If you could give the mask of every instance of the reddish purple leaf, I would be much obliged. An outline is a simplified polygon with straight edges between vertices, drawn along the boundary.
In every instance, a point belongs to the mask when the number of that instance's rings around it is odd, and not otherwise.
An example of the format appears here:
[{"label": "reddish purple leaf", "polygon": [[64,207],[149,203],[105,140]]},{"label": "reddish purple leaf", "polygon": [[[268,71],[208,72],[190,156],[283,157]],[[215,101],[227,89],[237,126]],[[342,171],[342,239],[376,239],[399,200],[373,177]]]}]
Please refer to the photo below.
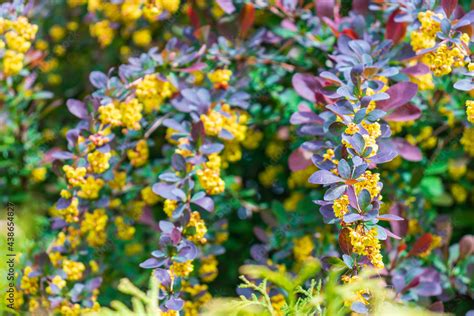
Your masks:
[{"label": "reddish purple leaf", "polygon": [[318,17],[323,18],[321,17],[333,18],[334,16],[334,10],[336,6],[335,1],[333,0],[315,0],[316,14],[317,12]]},{"label": "reddish purple leaf", "polygon": [[386,112],[388,112],[396,109],[410,101],[416,94],[418,90],[418,86],[416,84],[409,82],[400,82],[390,87],[386,92],[391,98],[377,102],[377,108],[378,108]]},{"label": "reddish purple leaf", "polygon": [[292,152],[289,157],[288,162],[289,167],[292,172],[305,169],[310,166],[312,165],[312,163],[311,159],[312,153],[305,150],[300,147],[299,148]]},{"label": "reddish purple leaf", "polygon": [[449,18],[456,8],[458,4],[458,1],[456,0],[441,0],[441,5],[446,14],[447,17]]},{"label": "reddish purple leaf", "polygon": [[404,68],[401,72],[405,73],[405,74],[414,76],[423,75],[429,73],[430,71],[429,67],[425,64],[420,62],[415,65],[410,67]]},{"label": "reddish purple leaf", "polygon": [[399,122],[403,122],[410,121],[418,119],[421,115],[421,110],[416,106],[411,103],[407,103],[395,109],[392,113],[391,113],[386,116],[385,115],[385,120],[390,121]]},{"label": "reddish purple leaf", "polygon": [[411,161],[421,161],[423,157],[422,154],[421,150],[416,146],[409,143],[409,142],[402,138],[397,138],[392,141],[396,148],[400,156],[406,160]]},{"label": "reddish purple leaf", "polygon": [[293,86],[297,93],[302,97],[312,102],[316,102],[316,95],[322,88],[320,83],[315,76],[310,74],[306,74],[298,73],[293,76],[292,81]]},{"label": "reddish purple leaf", "polygon": [[430,233],[426,233],[418,239],[414,244],[412,248],[409,252],[408,255],[410,256],[414,256],[419,255],[427,251],[430,247],[433,241],[433,237]]},{"label": "reddish purple leaf", "polygon": [[395,17],[400,13],[400,9],[396,9],[389,17],[387,23],[385,36],[386,38],[392,40],[393,44],[398,44],[404,37],[406,32],[407,24],[406,22],[402,22],[400,23],[395,21]]},{"label": "reddish purple leaf", "polygon": [[399,216],[392,214],[382,214],[378,216],[377,219],[385,221],[404,221],[405,219]]}]

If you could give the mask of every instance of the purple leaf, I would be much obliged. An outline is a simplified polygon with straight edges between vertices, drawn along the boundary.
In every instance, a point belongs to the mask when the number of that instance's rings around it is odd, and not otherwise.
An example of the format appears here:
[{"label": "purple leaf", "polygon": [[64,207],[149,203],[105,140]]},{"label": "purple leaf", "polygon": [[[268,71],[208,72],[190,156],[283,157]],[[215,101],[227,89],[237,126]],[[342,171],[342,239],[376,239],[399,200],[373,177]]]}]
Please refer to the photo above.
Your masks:
[{"label": "purple leaf", "polygon": [[343,179],[326,170],[319,170],[312,174],[308,181],[313,184],[322,184],[326,185],[327,184],[331,184],[339,182],[343,182]]},{"label": "purple leaf", "polygon": [[362,220],[363,218],[363,216],[359,214],[355,213],[350,213],[352,214],[348,214],[343,217],[344,222],[349,223],[356,222],[354,221]]},{"label": "purple leaf", "polygon": [[90,74],[89,79],[91,83],[94,87],[99,89],[106,88],[108,79],[106,75],[103,73],[99,71],[92,71]]},{"label": "purple leaf", "polygon": [[378,216],[377,219],[385,221],[404,221],[405,219],[399,216],[392,214],[382,214]]},{"label": "purple leaf", "polygon": [[346,185],[338,185],[333,187],[332,187],[325,192],[324,196],[324,200],[328,201],[332,201],[338,198],[346,191],[347,187]]},{"label": "purple leaf", "polygon": [[71,153],[66,151],[57,151],[53,153],[51,155],[54,160],[63,160],[72,159],[74,158],[74,154]]},{"label": "purple leaf", "polygon": [[334,16],[334,8],[336,7],[335,2],[334,0],[315,0],[316,12],[319,18],[325,17],[329,18],[333,18]]},{"label": "purple leaf", "polygon": [[410,101],[416,94],[418,90],[418,86],[416,84],[409,82],[400,82],[390,87],[386,92],[386,93],[390,95],[390,99],[384,100],[377,102],[377,108],[387,112],[388,111],[394,110]]},{"label": "purple leaf", "polygon": [[214,143],[210,144],[205,144],[200,147],[200,150],[203,154],[208,155],[215,153],[219,153],[220,152],[224,149],[224,145],[219,143]]},{"label": "purple leaf", "polygon": [[231,0],[216,0],[217,3],[224,12],[228,14],[232,14],[235,10],[235,7]]},{"label": "purple leaf", "polygon": [[403,69],[402,72],[408,75],[416,76],[421,75],[423,75],[429,73],[430,71],[429,67],[426,64],[422,63],[417,63],[416,65]]},{"label": "purple leaf", "polygon": [[176,195],[171,192],[176,188],[173,184],[169,184],[163,183],[159,182],[161,183],[157,183],[152,186],[152,191],[156,194],[166,199],[174,200],[178,200],[177,199]]},{"label": "purple leaf", "polygon": [[191,202],[196,205],[209,212],[212,212],[214,209],[214,203],[211,197],[204,197]]},{"label": "purple leaf", "polygon": [[138,265],[142,268],[149,269],[154,269],[160,267],[163,263],[163,261],[162,260],[158,260],[155,258],[150,258],[148,259]]},{"label": "purple leaf", "polygon": [[74,99],[68,99],[66,103],[68,109],[72,114],[81,119],[87,119],[88,117],[88,112],[85,104],[81,101]]}]

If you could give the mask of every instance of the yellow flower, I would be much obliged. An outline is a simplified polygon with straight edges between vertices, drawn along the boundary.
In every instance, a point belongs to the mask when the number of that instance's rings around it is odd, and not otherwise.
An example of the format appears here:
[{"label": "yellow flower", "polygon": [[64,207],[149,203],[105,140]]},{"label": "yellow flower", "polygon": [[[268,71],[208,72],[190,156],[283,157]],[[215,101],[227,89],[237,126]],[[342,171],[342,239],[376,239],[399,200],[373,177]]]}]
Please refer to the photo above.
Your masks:
[{"label": "yellow flower", "polygon": [[127,155],[133,167],[140,167],[146,164],[148,160],[149,152],[148,146],[146,140],[142,139],[143,140],[138,141],[137,145],[135,149],[130,149],[127,151]]},{"label": "yellow flower", "polygon": [[464,147],[465,152],[471,156],[472,157],[474,157],[474,128],[470,127],[472,128],[467,128],[465,129],[462,137],[460,142]]},{"label": "yellow flower", "polygon": [[208,76],[209,80],[213,83],[215,88],[218,89],[227,89],[228,87],[228,83],[230,80],[232,75],[232,71],[227,69],[218,69],[208,74]]},{"label": "yellow flower", "polygon": [[203,244],[207,242],[205,236],[207,232],[207,228],[205,224],[204,220],[202,220],[200,215],[199,212],[195,211],[191,213],[190,219],[185,229],[185,233],[189,240],[193,242]]},{"label": "yellow flower", "polygon": [[104,245],[106,241],[106,228],[108,217],[104,209],[95,209],[93,213],[86,212],[83,220],[81,223],[81,234],[88,234],[86,239],[89,245],[93,247],[98,247]]},{"label": "yellow flower", "polygon": [[333,207],[334,213],[337,218],[343,218],[344,215],[349,212],[348,208],[349,204],[349,199],[347,195],[345,194],[339,198],[335,200],[334,201]]},{"label": "yellow flower", "polygon": [[163,210],[167,215],[170,219],[171,218],[174,210],[176,209],[177,205],[177,201],[173,200],[166,199],[164,202],[164,206]]},{"label": "yellow flower", "polygon": [[142,198],[148,206],[149,205],[154,205],[159,201],[161,200],[160,196],[156,195],[152,190],[152,188],[148,186],[141,190],[141,194]]},{"label": "yellow flower", "polygon": [[384,266],[381,253],[380,252],[381,247],[380,242],[377,238],[377,230],[373,228],[367,231],[363,225],[359,225],[354,229],[349,227],[349,235],[352,247],[352,251],[357,254],[367,256],[373,265],[377,268],[383,268]]},{"label": "yellow flower", "polygon": [[258,148],[258,147],[260,143],[263,138],[263,134],[261,131],[254,129],[248,129],[247,131],[247,135],[242,142],[242,145],[247,149],[253,150],[254,149]]},{"label": "yellow flower", "polygon": [[72,198],[72,199],[68,207],[65,208],[60,210],[57,210],[59,216],[63,218],[66,222],[70,223],[79,221],[78,220],[79,211],[78,208],[79,202],[77,198]]},{"label": "yellow flower", "polygon": [[102,124],[109,124],[113,127],[122,125],[122,114],[120,110],[116,107],[114,103],[109,103],[109,104],[102,106],[100,106],[98,110],[99,116],[99,118]]},{"label": "yellow flower", "polygon": [[467,100],[466,103],[466,110],[467,118],[469,122],[474,123],[474,100]]},{"label": "yellow flower", "polygon": [[63,170],[65,173],[69,184],[73,186],[77,186],[84,182],[85,181],[84,177],[85,177],[87,171],[86,168],[82,167],[75,168],[71,166],[67,165],[65,165],[64,167],[63,165]]},{"label": "yellow flower", "polygon": [[39,277],[29,277],[29,274],[33,272],[33,271],[32,267],[28,266],[24,268],[24,270],[20,285],[21,291],[22,289],[25,294],[36,294],[39,288]]},{"label": "yellow flower", "polygon": [[467,164],[466,160],[461,160],[463,159],[456,160],[450,159],[448,162],[448,171],[450,175],[453,179],[457,180],[467,173]]},{"label": "yellow flower", "polygon": [[59,41],[64,38],[65,34],[65,30],[62,26],[58,25],[54,25],[50,28],[49,33],[49,34],[53,40],[54,41]]},{"label": "yellow flower", "polygon": [[122,240],[128,240],[132,239],[135,233],[135,227],[134,227],[130,225],[126,224],[124,218],[120,216],[117,216],[115,220],[115,224],[117,228],[117,237]]},{"label": "yellow flower", "polygon": [[201,260],[201,264],[199,268],[199,275],[202,281],[207,283],[211,282],[217,277],[218,273],[218,262],[217,258],[213,255],[205,257]]},{"label": "yellow flower", "polygon": [[223,192],[225,188],[225,183],[220,177],[221,157],[217,154],[211,154],[208,158],[208,162],[204,163],[203,168],[198,170],[196,173],[198,177],[199,182],[206,192],[210,195],[214,195],[219,194]]},{"label": "yellow flower", "polygon": [[285,200],[283,204],[285,209],[288,211],[295,211],[297,207],[299,202],[304,198],[304,194],[300,192],[292,192],[290,196],[286,199]]},{"label": "yellow flower", "polygon": [[121,119],[124,127],[131,130],[137,130],[141,129],[139,122],[142,118],[142,114],[141,114],[143,107],[141,103],[136,99],[134,98],[128,101],[120,103],[119,107],[121,114]]},{"label": "yellow flower", "polygon": [[151,35],[151,31],[148,29],[142,29],[134,32],[132,38],[134,43],[138,46],[142,47],[146,47],[150,44],[152,39]]},{"label": "yellow flower", "polygon": [[81,262],[77,262],[72,260],[66,259],[65,259],[62,264],[62,268],[66,274],[67,278],[67,280],[76,281],[81,279],[85,270],[85,265]]},{"label": "yellow flower", "polygon": [[111,44],[112,41],[114,36],[114,31],[111,26],[111,24],[108,20],[104,20],[93,24],[90,27],[90,32],[92,36],[97,38],[101,46],[101,47],[105,47]]},{"label": "yellow flower", "polygon": [[33,178],[33,181],[37,183],[44,181],[46,177],[47,169],[44,167],[41,167],[33,169],[31,174]]},{"label": "yellow flower", "polygon": [[170,272],[173,276],[184,277],[188,276],[194,269],[194,268],[193,264],[191,260],[186,261],[181,263],[179,262],[173,262],[173,263],[170,267]]},{"label": "yellow flower", "polygon": [[162,104],[176,92],[176,89],[170,82],[162,80],[156,75],[147,74],[137,85],[136,90],[136,95],[138,99],[144,106],[145,112],[148,113],[159,110]]},{"label": "yellow flower", "polygon": [[294,239],[294,244],[293,253],[296,261],[303,261],[311,257],[312,253],[314,249],[314,244],[312,240],[311,236],[307,235],[295,240]]},{"label": "yellow flower", "polygon": [[103,153],[97,150],[92,153],[89,153],[87,158],[89,163],[89,165],[93,172],[99,174],[103,173],[109,169],[110,168],[109,161],[112,155],[110,152]]},{"label": "yellow flower", "polygon": [[454,199],[458,204],[461,204],[465,202],[467,198],[467,194],[468,194],[466,190],[462,185],[456,183],[451,186],[451,192]]},{"label": "yellow flower", "polygon": [[99,192],[102,188],[104,184],[104,182],[102,179],[98,178],[97,179],[92,176],[88,176],[86,180],[80,185],[81,189],[78,193],[78,196],[84,199],[92,199],[90,200],[97,199],[99,196]]},{"label": "yellow flower", "polygon": [[3,67],[3,71],[6,76],[12,76],[17,74],[22,70],[23,66],[24,55],[21,53],[16,52],[12,50],[6,50],[4,54]]},{"label": "yellow flower", "polygon": [[276,180],[277,177],[283,170],[282,166],[278,165],[271,165],[267,167],[258,175],[259,180],[263,186],[268,188],[271,187]]},{"label": "yellow flower", "polygon": [[114,190],[119,191],[123,189],[125,187],[127,179],[127,173],[124,171],[118,171],[114,170],[113,173],[114,177],[109,183],[110,188]]},{"label": "yellow flower", "polygon": [[[59,275],[57,275],[51,280],[51,284],[53,284],[60,290],[66,286],[66,281],[62,279]],[[46,288],[46,292],[49,294],[53,294],[53,291],[50,285]]]}]

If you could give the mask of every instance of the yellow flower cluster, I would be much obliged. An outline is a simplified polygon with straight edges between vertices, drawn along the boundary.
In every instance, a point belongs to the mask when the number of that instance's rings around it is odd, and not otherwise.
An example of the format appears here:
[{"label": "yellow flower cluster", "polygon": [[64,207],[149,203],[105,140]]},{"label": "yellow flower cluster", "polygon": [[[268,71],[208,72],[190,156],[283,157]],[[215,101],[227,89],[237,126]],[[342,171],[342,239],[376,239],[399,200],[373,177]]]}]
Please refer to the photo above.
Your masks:
[{"label": "yellow flower cluster", "polygon": [[190,241],[197,243],[203,244],[207,242],[205,235],[207,232],[207,228],[204,221],[201,217],[199,212],[195,211],[191,213],[190,219],[186,227],[185,232],[185,233]]},{"label": "yellow flower cluster", "polygon": [[196,316],[200,315],[201,307],[212,299],[211,295],[208,291],[208,286],[201,284],[190,284],[187,282],[183,282],[181,291],[182,290],[186,296],[190,296],[190,299],[185,300],[183,309],[184,311],[184,315],[189,316]]},{"label": "yellow flower cluster", "polygon": [[109,161],[109,160],[112,156],[113,155],[109,152],[103,153],[100,151],[96,150],[95,152],[89,153],[87,158],[91,169],[93,173],[99,174],[103,173],[108,170],[110,166]]},{"label": "yellow flower cluster", "polygon": [[[59,275],[57,275],[51,280],[51,284],[53,284],[60,290],[66,286],[66,281],[62,279]],[[50,285],[46,288],[46,292],[49,294],[52,294],[53,292],[53,291]]]},{"label": "yellow flower cluster", "polygon": [[86,239],[89,245],[93,247],[98,247],[104,245],[106,241],[106,229],[108,217],[106,213],[105,209],[95,209],[93,213],[86,212],[83,220],[81,223],[81,234],[87,234]]},{"label": "yellow flower cluster", "polygon": [[163,210],[167,215],[167,216],[171,218],[174,211],[177,207],[177,201],[173,200],[166,199],[164,202],[164,206]]},{"label": "yellow flower cluster", "polygon": [[176,92],[176,88],[169,82],[161,79],[156,75],[148,74],[138,83],[136,89],[136,93],[137,97],[141,103],[143,103],[146,113],[150,113],[158,110],[162,104]]},{"label": "yellow flower cluster", "polygon": [[271,299],[271,304],[276,313],[277,316],[282,316],[284,315],[283,308],[286,304],[285,296],[281,293],[277,293],[276,295],[271,296],[270,301]]},{"label": "yellow flower cluster", "polygon": [[114,30],[110,22],[111,21],[105,20],[97,22],[91,25],[90,26],[90,32],[91,36],[96,37],[100,43],[101,47],[105,47],[109,45],[112,41],[114,37]]},{"label": "yellow flower cluster", "polygon": [[173,263],[170,267],[170,272],[172,276],[182,277],[186,277],[187,276],[194,270],[194,266],[191,259],[187,261],[183,262],[173,262]]},{"label": "yellow flower cluster", "polygon": [[120,126],[122,123],[121,118],[122,120],[122,114],[120,110],[116,107],[114,103],[110,103],[99,107],[98,112],[101,123],[106,125],[109,124],[113,127]]},{"label": "yellow flower cluster", "polygon": [[231,109],[228,104],[222,104],[221,111],[217,111],[214,109],[210,110],[208,114],[202,114],[200,118],[204,126],[205,131],[207,136],[219,136],[220,133],[224,128],[231,133],[236,141],[241,142],[245,139],[247,128],[246,124],[248,119],[247,114],[243,113],[239,113]]},{"label": "yellow flower cluster", "polygon": [[115,224],[117,228],[117,235],[119,239],[124,240],[128,240],[132,239],[135,233],[135,227],[134,227],[130,225],[126,224],[124,218],[121,216],[117,216],[115,220]]},{"label": "yellow flower cluster", "polygon": [[258,175],[260,181],[263,186],[268,188],[272,186],[276,179],[279,174],[283,171],[283,167],[280,165],[271,165],[267,167]]},{"label": "yellow flower cluster", "polygon": [[65,259],[62,264],[62,268],[66,274],[67,278],[67,280],[76,281],[81,279],[85,270],[85,265],[81,262],[77,262],[72,260],[66,259]]},{"label": "yellow flower cluster", "polygon": [[8,77],[18,74],[23,68],[24,64],[25,54],[31,46],[31,42],[34,40],[39,26],[30,23],[26,17],[20,16],[15,20],[11,20],[3,18],[0,18],[0,50],[4,50],[6,48],[3,55],[3,63],[2,63],[4,75]]},{"label": "yellow flower cluster", "polygon": [[101,178],[96,178],[93,176],[88,176],[84,182],[80,185],[81,188],[77,195],[81,198],[93,200],[98,198],[99,197],[99,193],[102,188],[104,185],[104,180],[100,179]]},{"label": "yellow flower cluster", "polygon": [[79,167],[75,168],[71,166],[67,165],[65,165],[64,167],[63,165],[63,170],[65,173],[69,184],[74,187],[79,185],[85,181],[84,177],[85,177],[87,170],[83,167]]},{"label": "yellow flower cluster", "polygon": [[123,126],[128,129],[133,130],[137,130],[141,129],[141,125],[139,123],[142,118],[143,105],[135,98],[132,99],[125,102],[120,102],[119,109],[121,113],[121,118]]},{"label": "yellow flower cluster", "polygon": [[380,174],[376,173],[372,173],[371,171],[367,170],[358,180],[358,182],[354,184],[354,187],[357,195],[364,189],[368,190],[372,198],[372,199],[379,195],[380,191],[381,191],[381,187],[379,184],[380,178]]},{"label": "yellow flower cluster", "polygon": [[141,190],[141,196],[144,202],[148,205],[154,205],[160,201],[161,200],[160,196],[157,195],[153,192],[151,187],[149,186],[148,186]]},{"label": "yellow flower cluster", "polygon": [[33,271],[32,267],[28,266],[24,269],[23,275],[20,286],[21,290],[26,294],[36,294],[39,288],[39,277],[29,277],[29,274],[33,272]]},{"label": "yellow flower cluster", "polygon": [[465,152],[471,156],[472,157],[474,157],[474,128],[470,127],[472,128],[466,128],[463,133],[463,135],[461,139],[461,144],[463,145]]},{"label": "yellow flower cluster", "polygon": [[[435,50],[424,55],[422,61],[427,64],[436,76],[440,76],[448,74],[452,71],[453,68],[462,67],[467,63],[466,58],[470,55],[463,44],[454,44],[449,47],[443,43],[438,46]],[[418,13],[418,19],[421,24],[420,29],[411,33],[411,46],[417,52],[422,50],[431,48],[436,45],[436,37],[437,32],[441,31],[441,23],[434,18],[443,19],[443,15],[440,13],[435,13],[432,11],[427,11]],[[461,35],[461,41],[468,46],[470,38],[466,32]]]},{"label": "yellow flower cluster", "polygon": [[295,240],[294,239],[294,244],[293,253],[296,260],[297,261],[303,261],[311,257],[312,253],[314,249],[314,244],[312,240],[311,236],[307,235]]},{"label": "yellow flower cluster", "polygon": [[459,179],[464,175],[466,174],[467,170],[467,164],[466,160],[454,160],[450,159],[448,162],[448,171],[450,175],[454,180],[458,180]]},{"label": "yellow flower cluster", "polygon": [[343,216],[349,212],[348,208],[349,204],[349,199],[347,195],[345,194],[338,198],[339,199],[334,200],[333,209],[334,213],[337,218],[343,218]]},{"label": "yellow flower cluster", "polygon": [[123,189],[125,187],[127,179],[127,173],[124,171],[115,171],[115,169],[113,173],[114,177],[110,182],[109,180],[109,185],[111,189],[119,191]]},{"label": "yellow flower cluster", "polygon": [[316,187],[318,185],[314,184],[313,184],[308,181],[309,177],[315,172],[317,171],[317,167],[313,164],[304,169],[292,172],[287,180],[288,186],[291,190],[297,187],[312,188]]},{"label": "yellow flower cluster", "polygon": [[143,209],[146,205],[144,201],[136,200],[130,203],[127,210],[127,213],[132,219],[137,220],[141,217],[143,213]]},{"label": "yellow flower cluster", "polygon": [[359,225],[354,229],[349,227],[348,229],[350,230],[349,235],[352,247],[352,251],[357,254],[367,256],[373,265],[378,268],[384,268],[383,260],[382,256],[380,252],[381,247],[380,242],[377,238],[377,230],[373,228],[367,231],[366,230],[363,225]]},{"label": "yellow flower cluster", "polygon": [[285,199],[283,204],[284,208],[288,211],[295,211],[297,208],[299,202],[304,199],[304,194],[300,192],[297,192],[293,191],[290,196],[286,199]]},{"label": "yellow flower cluster", "polygon": [[243,147],[247,149],[252,150],[257,149],[259,145],[263,138],[263,132],[260,131],[255,129],[249,129],[247,130],[247,134],[246,136],[242,142]]},{"label": "yellow flower cluster", "polygon": [[227,69],[218,69],[208,74],[208,76],[209,80],[213,83],[215,88],[218,89],[227,89],[230,80],[232,75],[232,71]]},{"label": "yellow flower cluster", "polygon": [[432,18],[435,16],[441,20],[444,16],[440,13],[437,14],[432,11],[428,11],[418,13],[418,19],[421,24],[420,29],[411,33],[411,45],[413,50],[417,51],[433,47],[436,43],[436,34],[441,31],[441,23]]},{"label": "yellow flower cluster", "polygon": [[213,255],[205,257],[201,260],[201,264],[199,268],[199,275],[202,281],[207,283],[211,282],[217,277],[218,273],[218,262],[217,258]]},{"label": "yellow flower cluster", "polygon": [[461,184],[457,183],[455,183],[451,185],[451,193],[456,203],[461,204],[465,202],[467,198],[468,193],[465,188]]},{"label": "yellow flower cluster", "polygon": [[137,145],[135,149],[130,149],[127,151],[127,155],[133,167],[140,167],[146,164],[148,160],[149,154],[149,149],[146,140],[142,139],[143,140],[138,141]]},{"label": "yellow flower cluster", "polygon": [[34,182],[38,183],[44,181],[46,177],[47,169],[44,167],[40,167],[32,170],[31,175],[33,179]]},{"label": "yellow flower cluster", "polygon": [[57,210],[57,215],[61,217],[68,223],[77,222],[78,220],[79,211],[78,208],[79,202],[77,198],[73,198],[70,203],[69,206],[63,209]]},{"label": "yellow flower cluster", "polygon": [[199,181],[201,185],[208,194],[213,195],[219,194],[223,192],[225,188],[225,183],[220,177],[221,159],[218,154],[211,154],[208,158],[208,162],[204,163],[203,168],[198,170],[196,174],[197,174]]},{"label": "yellow flower cluster", "polygon": [[[437,143],[437,138],[433,134],[433,128],[430,126],[426,126],[421,129],[419,134],[415,136],[410,134],[406,136],[406,139],[409,143],[414,145],[419,144],[422,148],[426,149],[430,149],[435,147]],[[449,123],[449,118],[448,121]]]},{"label": "yellow flower cluster", "polygon": [[180,4],[180,0],[152,0],[150,1],[146,1],[145,6],[143,10],[143,14],[147,20],[152,21],[159,17],[163,12],[165,10],[172,14],[176,12],[179,8]]},{"label": "yellow flower cluster", "polygon": [[467,120],[472,123],[474,123],[474,100],[467,100],[466,103],[466,108]]}]

